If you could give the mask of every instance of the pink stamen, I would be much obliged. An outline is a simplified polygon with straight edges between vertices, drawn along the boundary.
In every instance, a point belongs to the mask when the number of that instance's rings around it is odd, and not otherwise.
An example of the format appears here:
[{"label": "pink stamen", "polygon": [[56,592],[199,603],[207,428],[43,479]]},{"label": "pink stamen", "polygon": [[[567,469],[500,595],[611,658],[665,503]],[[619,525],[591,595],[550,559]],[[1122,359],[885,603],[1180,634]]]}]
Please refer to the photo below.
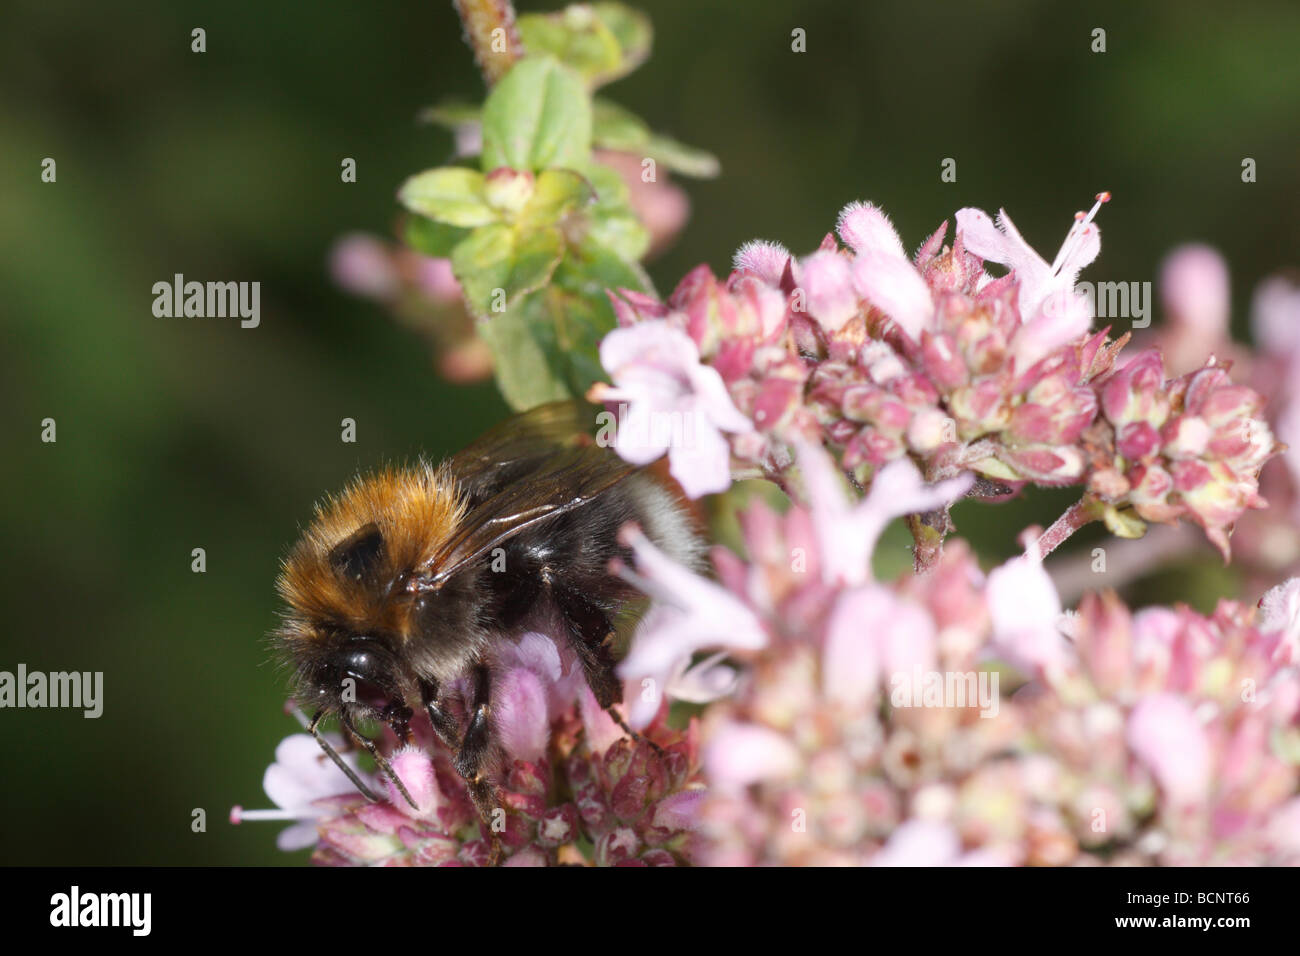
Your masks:
[{"label": "pink stamen", "polygon": [[237,805],[230,810],[230,821],[232,825],[237,825],[245,821],[297,821],[310,818],[303,813],[290,810],[278,809],[247,810]]},{"label": "pink stamen", "polygon": [[1110,201],[1112,195],[1107,190],[1097,193],[1095,202],[1089,213],[1076,212],[1074,216],[1076,222],[1071,228],[1051,267],[1052,274],[1057,275],[1065,262],[1083,237],[1087,235],[1089,226],[1103,204]]}]

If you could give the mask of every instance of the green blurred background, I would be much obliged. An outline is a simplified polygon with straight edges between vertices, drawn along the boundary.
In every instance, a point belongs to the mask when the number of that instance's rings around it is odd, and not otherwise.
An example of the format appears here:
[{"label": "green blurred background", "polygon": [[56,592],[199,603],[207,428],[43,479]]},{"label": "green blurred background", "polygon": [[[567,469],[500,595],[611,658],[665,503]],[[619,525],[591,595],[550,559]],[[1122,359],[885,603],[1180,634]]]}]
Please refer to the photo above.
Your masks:
[{"label": "green blurred background", "polygon": [[[506,412],[491,386],[449,387],[436,380],[425,344],[374,306],[333,289],[324,267],[331,240],[347,231],[389,232],[398,182],[448,157],[448,135],[413,122],[418,109],[448,94],[479,97],[481,87],[449,2],[198,3],[187,0],[110,4],[9,0],[0,14],[0,403],[4,433],[4,635],[0,669],[105,671],[105,714],[93,721],[73,711],[0,710],[0,863],[273,863],[305,860],[275,851],[272,824],[227,825],[230,805],[266,806],[260,778],[278,740],[296,727],[281,711],[284,690],[261,642],[275,619],[275,566],[317,497],[370,463],[457,448]],[[1116,195],[1101,217],[1104,251],[1086,279],[1148,280],[1173,244],[1205,238],[1222,248],[1232,267],[1240,335],[1251,288],[1265,274],[1300,262],[1300,6],[1293,3],[991,3],[673,0],[646,5],[658,32],[651,62],[608,92],[657,127],[721,157],[722,179],[688,185],[695,215],[680,243],[650,268],[663,292],[700,260],[725,274],[734,248],[757,235],[809,252],[851,198],[883,203],[911,248],[961,205],[1006,206],[1029,242],[1051,259],[1076,211],[1103,187]],[[151,285],[179,271],[192,278],[261,281],[261,327],[243,331],[235,320],[154,318]],[[1019,527],[1052,519],[1074,496],[1038,492],[1011,506],[963,506],[956,517],[988,562],[1012,552]],[[1206,605],[1233,587],[1231,577],[1201,561],[1148,592]],[[340,183],[340,159],[357,158],[359,182]],[[190,29],[207,29],[207,53],[190,53]],[[341,418],[357,419],[358,443],[340,442]],[[940,183],[942,158],[957,158],[958,182]],[[1244,156],[1258,160],[1258,183],[1239,181]],[[57,419],[58,444],[40,442],[40,421]],[[42,158],[57,159],[58,183],[40,182]],[[1107,30],[1107,53],[1090,53],[1092,28]],[[207,573],[190,572],[192,548],[207,549]],[[207,833],[190,832],[194,807],[207,809]],[[807,30],[807,53],[790,52],[793,28]]]}]

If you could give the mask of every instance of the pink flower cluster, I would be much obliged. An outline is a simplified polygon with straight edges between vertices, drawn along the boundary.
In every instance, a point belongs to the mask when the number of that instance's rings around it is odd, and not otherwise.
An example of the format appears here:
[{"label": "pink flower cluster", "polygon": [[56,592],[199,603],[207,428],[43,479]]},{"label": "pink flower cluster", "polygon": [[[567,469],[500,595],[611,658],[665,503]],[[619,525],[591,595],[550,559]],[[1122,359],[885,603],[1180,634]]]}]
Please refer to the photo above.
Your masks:
[{"label": "pink flower cluster", "polygon": [[[1079,214],[1054,262],[1046,263],[1026,244],[1004,212],[994,221],[978,209],[960,209],[953,244],[945,246],[946,222],[909,258],[887,217],[871,204],[853,203],[841,213],[837,230],[812,255],[796,259],[775,243],[753,242],[740,249],[731,277],[721,283],[703,266],[689,273],[665,303],[626,291],[613,297],[621,327],[605,337],[600,356],[613,384],[592,389],[591,398],[619,405],[635,420],[689,418],[691,441],[642,441],[643,427],[618,448],[630,460],[647,461],[667,451],[673,471],[691,496],[724,490],[733,476],[760,474],[784,481],[793,445],[802,439],[827,445],[862,486],[885,464],[909,456],[932,481],[971,471],[984,479],[973,492],[992,497],[1030,482],[1041,485],[1084,484],[1090,516],[1141,528],[1140,518],[1169,522],[1186,515],[1200,524],[1226,555],[1228,530],[1245,509],[1261,507],[1257,473],[1276,448],[1255,392],[1227,381],[1227,367],[1212,359],[1195,375],[1166,380],[1158,354],[1135,357],[1117,370],[1117,356],[1127,339],[1091,331],[1091,300],[1075,288],[1076,277],[1101,249],[1094,216],[1108,195],[1102,193],[1090,214]],[[984,271],[987,261],[1009,267],[999,278]]]},{"label": "pink flower cluster", "polygon": [[1053,587],[1032,552],[984,576],[963,543],[948,550],[931,573],[884,585],[871,577],[868,558],[879,529],[894,515],[960,494],[961,486],[928,487],[905,461],[887,466],[864,501],[850,505],[829,458],[811,446],[800,451],[800,465],[809,476],[810,502],[781,516],[757,502],[741,514],[747,561],[717,549],[718,585],[674,567],[643,538],[634,539],[640,573],[674,615],[646,619],[623,670],[630,680],[660,679],[682,656],[721,650],[739,670],[734,694],[707,707],[700,730],[706,794],[701,811],[702,862],[715,864],[1300,864],[1300,579],[1269,592],[1261,611],[1228,602],[1207,618],[1186,608],[1130,611],[1112,594],[1090,595],[1075,614],[1063,614]]},{"label": "pink flower cluster", "polygon": [[[630,739],[596,703],[582,680],[581,671],[548,637],[530,632],[511,650],[494,684],[496,731],[502,747],[493,775],[498,805],[493,820],[479,821],[465,783],[454,768],[452,752],[435,737],[422,715],[412,722],[413,744],[402,748],[387,730],[379,744],[415,802],[413,808],[387,778],[363,775],[370,787],[388,799],[370,804],[305,733],[283,740],[263,784],[278,810],[232,810],[231,821],[291,820],[278,843],[284,851],[314,846],[313,862],[324,865],[481,866],[491,861],[490,827],[500,842],[505,866],[522,866],[593,863],[597,865],[679,865],[693,861],[695,851],[694,822],[703,793],[699,780],[698,731],[694,721],[684,730],[671,730],[659,714],[639,740]],[[354,754],[344,755],[357,770]],[[588,860],[581,845],[592,847]]]},{"label": "pink flower cluster", "polygon": [[1257,390],[1263,401],[1265,414],[1285,450],[1260,473],[1260,489],[1270,503],[1269,511],[1247,514],[1234,531],[1234,552],[1253,582],[1265,582],[1300,573],[1300,290],[1291,279],[1278,276],[1267,279],[1254,291],[1251,324],[1257,350],[1249,350],[1232,342],[1229,331],[1230,302],[1227,264],[1212,248],[1196,245],[1177,248],[1168,258],[1162,270],[1161,287],[1167,322],[1152,338],[1177,370],[1194,367],[1187,357],[1193,351],[1229,357],[1234,373]]}]

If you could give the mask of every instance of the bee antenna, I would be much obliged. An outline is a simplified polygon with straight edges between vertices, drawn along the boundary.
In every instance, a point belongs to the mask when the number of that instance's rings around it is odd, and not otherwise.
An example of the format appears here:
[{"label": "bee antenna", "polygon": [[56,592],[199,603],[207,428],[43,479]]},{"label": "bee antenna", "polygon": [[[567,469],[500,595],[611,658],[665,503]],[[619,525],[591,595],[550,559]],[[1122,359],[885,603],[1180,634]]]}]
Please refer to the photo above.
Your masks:
[{"label": "bee antenna", "polygon": [[340,715],[340,722],[342,726],[352,738],[366,749],[380,769],[389,779],[413,809],[420,813],[421,809],[411,796],[403,782],[373,741],[359,733],[346,715]]},{"label": "bee antenna", "polygon": [[318,726],[325,714],[323,710],[317,713],[308,724],[307,729],[316,740],[322,749],[365,797],[372,802],[379,802],[379,798],[360,778],[354,769],[346,763],[320,732]]}]

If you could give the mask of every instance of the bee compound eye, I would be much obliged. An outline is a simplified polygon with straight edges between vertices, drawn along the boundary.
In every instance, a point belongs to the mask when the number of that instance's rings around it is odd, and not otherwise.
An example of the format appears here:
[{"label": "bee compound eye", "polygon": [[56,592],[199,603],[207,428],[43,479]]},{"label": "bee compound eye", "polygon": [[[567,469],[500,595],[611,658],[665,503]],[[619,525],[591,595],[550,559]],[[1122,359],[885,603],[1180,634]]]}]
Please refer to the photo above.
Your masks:
[{"label": "bee compound eye", "polygon": [[322,683],[343,694],[345,701],[381,707],[397,696],[391,655],[380,645],[372,641],[361,639],[339,649],[328,661],[324,669]]},{"label": "bee compound eye", "polygon": [[346,651],[341,661],[341,670],[345,676],[350,676],[359,680],[372,681],[381,673],[381,666],[378,655],[373,650],[360,648]]}]

